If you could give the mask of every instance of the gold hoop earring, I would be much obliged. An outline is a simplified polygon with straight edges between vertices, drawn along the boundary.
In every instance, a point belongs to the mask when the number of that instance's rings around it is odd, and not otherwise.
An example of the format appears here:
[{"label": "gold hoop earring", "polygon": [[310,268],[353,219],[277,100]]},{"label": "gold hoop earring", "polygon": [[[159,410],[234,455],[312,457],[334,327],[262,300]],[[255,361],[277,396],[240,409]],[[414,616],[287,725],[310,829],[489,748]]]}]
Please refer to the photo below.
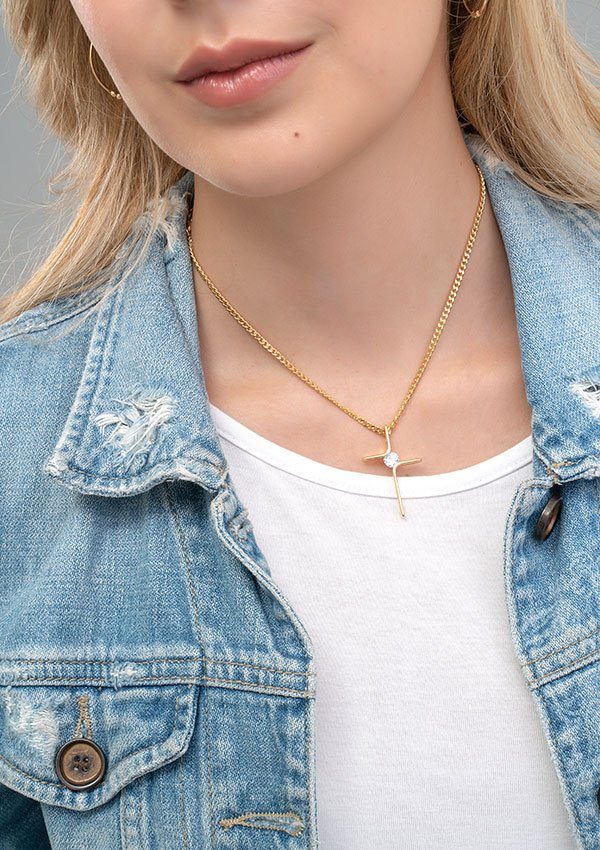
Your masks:
[{"label": "gold hoop earring", "polygon": [[89,54],[89,62],[92,73],[98,84],[112,97],[117,100],[122,100],[121,94],[115,91],[108,88],[99,78],[96,72],[93,61],[93,45],[90,41]]},{"label": "gold hoop earring", "polygon": [[481,16],[485,10],[486,6],[487,6],[488,0],[483,0],[482,4],[478,10],[472,11],[467,4],[466,0],[463,0],[464,5],[467,10],[469,14],[472,18],[477,18]]}]

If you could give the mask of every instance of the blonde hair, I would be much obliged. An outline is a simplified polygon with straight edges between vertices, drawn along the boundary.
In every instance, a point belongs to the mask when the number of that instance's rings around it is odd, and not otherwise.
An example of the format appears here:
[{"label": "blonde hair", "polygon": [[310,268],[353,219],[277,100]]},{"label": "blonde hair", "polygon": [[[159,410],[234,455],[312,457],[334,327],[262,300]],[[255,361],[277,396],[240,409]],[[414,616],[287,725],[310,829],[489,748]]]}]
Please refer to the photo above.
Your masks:
[{"label": "blonde hair", "polygon": [[[58,179],[63,197],[75,198],[77,212],[61,240],[29,280],[19,289],[0,300],[0,322],[4,322],[45,301],[76,294],[110,279],[137,220],[146,215],[146,246],[161,219],[161,198],[185,171],[150,139],[122,102],[110,97],[92,78],[88,62],[89,40],[68,0],[3,0],[9,36],[22,54],[22,68],[27,70],[27,83],[40,117],[66,145],[73,158]],[[509,164],[518,178],[547,197],[600,211],[600,65],[581,47],[568,28],[565,0],[490,0],[480,18],[470,18],[461,0],[447,0],[450,79],[459,120],[466,131],[479,133],[497,156]],[[131,271],[142,255],[143,249],[124,254]],[[113,88],[106,70],[96,56],[96,67],[100,78]],[[470,9],[481,5],[481,0],[469,0]]]}]

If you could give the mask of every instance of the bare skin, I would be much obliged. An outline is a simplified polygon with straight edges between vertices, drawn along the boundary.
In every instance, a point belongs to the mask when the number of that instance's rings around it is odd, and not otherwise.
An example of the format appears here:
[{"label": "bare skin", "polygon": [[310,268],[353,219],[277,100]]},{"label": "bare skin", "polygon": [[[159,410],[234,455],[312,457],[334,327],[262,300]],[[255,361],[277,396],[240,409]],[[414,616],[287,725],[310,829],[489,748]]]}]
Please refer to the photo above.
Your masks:
[{"label": "bare skin", "polygon": [[[392,445],[403,458],[422,457],[423,462],[400,469],[400,475],[429,475],[471,466],[512,446],[530,433],[531,411],[525,395],[508,262],[495,219],[488,204],[480,228],[477,245],[438,346],[414,394],[393,432]],[[199,333],[207,388],[211,403],[269,440],[322,463],[354,471],[390,475],[383,463],[362,461],[364,455],[384,450],[385,440],[356,423],[300,381],[271,356],[231,318],[201,282],[196,287]],[[407,334],[405,345],[397,344],[395,359],[378,346],[372,356],[357,357],[350,342],[344,349],[326,343],[334,336],[323,327],[321,345],[311,331],[310,343],[291,325],[271,334],[272,316],[266,311],[256,317],[249,304],[245,316],[299,367],[342,403],[379,425],[391,421],[419,365],[445,299],[445,291],[427,318],[412,314],[419,334]],[[411,322],[396,322],[399,329]],[[445,281],[448,290],[453,276]]]},{"label": "bare skin", "polygon": [[[456,273],[479,200],[479,180],[456,117],[446,56],[447,0],[374,0],[248,0],[243,5],[224,0],[137,0],[124,6],[120,0],[72,0],[73,6],[128,106],[145,130],[166,153],[195,174],[193,234],[197,255],[212,278],[242,313],[294,363],[346,405],[381,426],[393,417],[420,363]],[[489,198],[471,260],[442,337],[420,384],[394,432],[393,445],[402,457],[423,457],[423,462],[401,470],[406,475],[433,474],[472,465],[515,444],[530,432],[531,414],[524,389],[508,261]],[[383,465],[361,459],[384,448],[384,440],[354,422],[287,371],[233,321],[196,274],[194,279],[201,355],[210,401],[259,434],[307,457],[344,469],[390,475]],[[311,45],[300,67],[267,93],[243,105],[221,109],[196,102],[176,81],[178,68],[200,44],[218,48],[237,37],[291,41],[306,38]]]},{"label": "bare skin", "polygon": [[[393,418],[423,357],[460,262],[479,200],[480,182],[452,114],[442,153],[439,146],[440,118],[449,107],[446,84],[434,52],[423,81],[395,123],[347,163],[317,182],[278,197],[241,197],[226,193],[197,178],[193,235],[197,255],[216,284],[250,322],[304,372],[345,405],[381,427]],[[404,458],[423,457],[420,463],[402,468],[401,475],[428,475],[470,466],[511,447],[530,433],[531,411],[525,393],[508,260],[489,196],[466,274],[438,346],[393,435],[392,445]],[[352,471],[390,475],[385,465],[361,458],[384,449],[386,440],[356,423],[283,367],[228,315],[195,271],[199,339],[209,397],[216,406],[269,440],[312,459]]]}]

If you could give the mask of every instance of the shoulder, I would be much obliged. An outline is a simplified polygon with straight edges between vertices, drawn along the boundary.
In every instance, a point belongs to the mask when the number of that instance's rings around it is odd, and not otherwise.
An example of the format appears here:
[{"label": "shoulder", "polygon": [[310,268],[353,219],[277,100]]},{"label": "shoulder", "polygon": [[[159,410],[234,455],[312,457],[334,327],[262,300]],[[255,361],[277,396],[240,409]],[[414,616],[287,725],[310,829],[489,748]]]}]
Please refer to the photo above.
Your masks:
[{"label": "shoulder", "polygon": [[0,463],[0,490],[13,490],[16,504],[22,504],[23,495],[36,492],[41,484],[41,463],[51,450],[64,424],[65,413],[79,384],[94,325],[93,318],[101,301],[102,293],[96,290],[43,303],[0,325]]},{"label": "shoulder", "polygon": [[[126,275],[127,264],[136,253],[136,245],[143,249],[140,254],[142,258],[147,254],[149,245],[143,242],[153,224],[151,243],[156,242],[168,261],[173,252],[173,246],[188,208],[188,198],[193,195],[194,182],[192,172],[185,172],[182,177],[161,196],[134,223],[127,239],[112,266],[110,279],[98,286],[88,287],[84,281],[74,294],[45,301],[4,323],[0,323],[0,353],[7,342],[14,344],[45,340],[49,344],[62,338],[62,333],[54,334],[60,328],[66,334],[97,312],[102,302]],[[120,262],[124,255],[126,262]]]},{"label": "shoulder", "polygon": [[475,161],[482,169],[494,208],[506,230],[519,234],[522,240],[531,244],[543,242],[559,244],[565,254],[572,250],[574,255],[587,254],[600,262],[600,210],[561,200],[554,199],[534,188],[519,175],[506,160],[499,157],[479,134],[469,132],[464,139]]},{"label": "shoulder", "polygon": [[93,317],[101,303],[104,292],[103,288],[85,291],[69,296],[44,302],[0,325],[0,418],[21,399],[30,398],[34,404],[36,397],[51,399],[67,383],[69,372],[78,372],[89,344],[89,338],[93,328]]},{"label": "shoulder", "polygon": [[48,300],[22,313],[10,320],[0,324],[0,352],[6,347],[5,343],[23,342],[25,336],[43,336],[45,331],[51,331],[47,336],[52,337],[51,329],[59,325],[66,326],[70,320],[89,312],[98,303],[102,296],[103,292],[95,289],[81,292],[61,298]]},{"label": "shoulder", "polygon": [[73,294],[47,300],[0,325],[0,418],[7,398],[29,400],[33,405],[44,400],[47,407],[74,383],[78,380],[93,340],[93,331],[103,307],[122,286],[127,277],[153,273],[152,257],[160,256],[166,263],[173,253],[175,240],[180,237],[182,226],[188,208],[187,199],[193,192],[193,175],[188,171],[137,219],[103,282],[91,286],[84,281]]}]

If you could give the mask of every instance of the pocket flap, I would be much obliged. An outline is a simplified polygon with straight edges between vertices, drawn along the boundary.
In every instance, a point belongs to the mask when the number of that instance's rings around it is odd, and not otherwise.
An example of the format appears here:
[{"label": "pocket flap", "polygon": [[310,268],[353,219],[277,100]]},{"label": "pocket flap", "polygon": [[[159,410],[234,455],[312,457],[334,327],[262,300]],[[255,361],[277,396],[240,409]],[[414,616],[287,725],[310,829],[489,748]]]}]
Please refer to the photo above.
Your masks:
[{"label": "pocket flap", "polygon": [[[199,686],[184,683],[125,686],[115,689],[109,687],[13,684],[0,687],[0,783],[23,795],[44,803],[76,810],[87,810],[102,805],[132,780],[178,758],[188,748],[194,728]],[[74,790],[62,782],[55,763],[56,754],[69,740],[86,737],[101,750],[105,762],[101,779],[93,787]]]}]

